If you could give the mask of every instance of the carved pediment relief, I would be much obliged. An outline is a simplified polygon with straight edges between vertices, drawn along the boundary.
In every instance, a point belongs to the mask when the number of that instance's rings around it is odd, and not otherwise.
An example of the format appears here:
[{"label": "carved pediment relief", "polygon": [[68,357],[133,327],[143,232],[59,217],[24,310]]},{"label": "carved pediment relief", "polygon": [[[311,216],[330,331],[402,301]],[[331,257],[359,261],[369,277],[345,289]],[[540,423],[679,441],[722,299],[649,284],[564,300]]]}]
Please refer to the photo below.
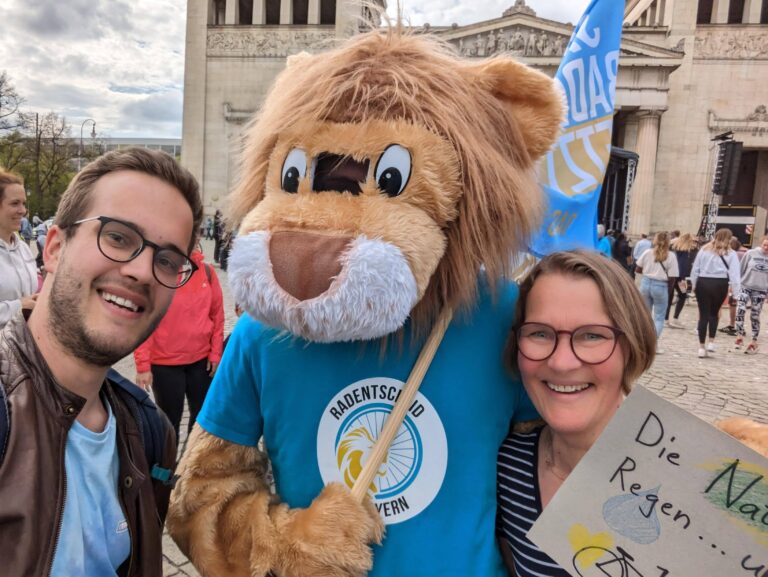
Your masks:
[{"label": "carved pediment relief", "polygon": [[755,136],[765,136],[768,132],[768,110],[765,105],[760,104],[756,107],[754,111],[741,118],[727,118],[718,116],[713,110],[708,111],[708,126],[711,132],[718,132],[731,131],[741,133],[749,133]]},{"label": "carved pediment relief", "polygon": [[765,105],[760,105],[756,107],[754,112],[747,115],[746,120],[751,121],[768,122],[768,110]]},{"label": "carved pediment relief", "polygon": [[[562,57],[573,32],[574,26],[535,17],[524,11],[514,11],[514,7],[506,12],[511,16],[464,26],[457,26],[433,31],[456,47],[460,54],[467,57],[486,57],[505,52],[517,57]],[[623,38],[621,48],[621,55],[625,57],[668,58],[680,59],[681,53],[677,48],[673,50],[627,38]]]},{"label": "carved pediment relief", "polygon": [[555,56],[563,56],[570,36],[556,34],[528,26],[515,25],[507,28],[502,27],[495,30],[463,36],[449,40],[457,49],[461,55],[469,57],[486,57],[502,53],[507,53],[517,56],[542,57]]},{"label": "carved pediment relief", "polygon": [[528,14],[536,17],[536,13],[531,7],[527,6],[525,0],[516,0],[514,5],[509,8],[503,12],[503,16],[506,17],[511,16],[517,14]]},{"label": "carved pediment relief", "polygon": [[215,29],[209,29],[207,40],[207,56],[281,57],[285,57],[303,51],[318,51],[328,47],[335,37],[334,32],[326,30],[300,29],[271,29],[267,30],[256,27],[224,27]]},{"label": "carved pediment relief", "polygon": [[758,59],[763,60],[768,59],[768,37],[764,30],[714,29],[706,29],[696,31],[694,58],[707,59],[750,60]]}]

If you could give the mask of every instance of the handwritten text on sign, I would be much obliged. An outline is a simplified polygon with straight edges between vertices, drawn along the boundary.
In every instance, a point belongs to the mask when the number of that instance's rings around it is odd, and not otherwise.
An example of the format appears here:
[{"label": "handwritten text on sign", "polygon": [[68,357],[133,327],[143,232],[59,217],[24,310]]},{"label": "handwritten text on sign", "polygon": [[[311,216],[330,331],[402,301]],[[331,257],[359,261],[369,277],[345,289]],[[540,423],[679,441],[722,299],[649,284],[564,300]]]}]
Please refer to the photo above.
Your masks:
[{"label": "handwritten text on sign", "polygon": [[575,577],[633,576],[638,577],[768,577],[768,461],[703,421],[640,387],[636,387],[596,443],[569,477],[529,533],[531,539]]}]

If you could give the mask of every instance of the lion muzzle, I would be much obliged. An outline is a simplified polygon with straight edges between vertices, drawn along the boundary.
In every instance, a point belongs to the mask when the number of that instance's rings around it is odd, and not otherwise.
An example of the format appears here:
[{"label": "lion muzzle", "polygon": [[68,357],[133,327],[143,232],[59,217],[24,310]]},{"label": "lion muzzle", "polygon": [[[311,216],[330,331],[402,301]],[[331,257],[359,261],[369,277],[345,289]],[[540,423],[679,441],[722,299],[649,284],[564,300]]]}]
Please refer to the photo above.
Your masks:
[{"label": "lion muzzle", "polygon": [[229,261],[229,282],[236,301],[256,320],[314,342],[339,342],[377,339],[402,328],[419,297],[416,280],[402,251],[395,245],[378,238],[368,238],[363,235],[347,238],[340,234],[326,234],[292,229],[288,231],[255,231],[241,234],[234,242]]},{"label": "lion muzzle", "polygon": [[275,281],[284,291],[300,301],[305,301],[318,297],[327,291],[336,277],[341,273],[343,267],[342,258],[352,242],[352,237],[327,235],[301,231],[278,231],[271,234],[269,245],[269,254]]}]

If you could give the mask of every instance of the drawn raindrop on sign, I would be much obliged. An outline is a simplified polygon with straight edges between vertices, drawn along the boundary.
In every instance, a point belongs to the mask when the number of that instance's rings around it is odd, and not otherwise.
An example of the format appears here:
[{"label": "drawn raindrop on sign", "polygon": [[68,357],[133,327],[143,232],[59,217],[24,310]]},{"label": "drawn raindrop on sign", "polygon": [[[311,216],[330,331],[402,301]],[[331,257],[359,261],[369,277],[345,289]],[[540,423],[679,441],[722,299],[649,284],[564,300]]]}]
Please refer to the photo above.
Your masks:
[{"label": "drawn raindrop on sign", "polygon": [[660,523],[654,506],[655,498],[648,499],[649,495],[658,496],[658,487],[636,494],[624,494],[613,497],[606,501],[603,507],[603,518],[611,529],[636,543],[646,545],[654,542],[659,538],[661,531]]}]

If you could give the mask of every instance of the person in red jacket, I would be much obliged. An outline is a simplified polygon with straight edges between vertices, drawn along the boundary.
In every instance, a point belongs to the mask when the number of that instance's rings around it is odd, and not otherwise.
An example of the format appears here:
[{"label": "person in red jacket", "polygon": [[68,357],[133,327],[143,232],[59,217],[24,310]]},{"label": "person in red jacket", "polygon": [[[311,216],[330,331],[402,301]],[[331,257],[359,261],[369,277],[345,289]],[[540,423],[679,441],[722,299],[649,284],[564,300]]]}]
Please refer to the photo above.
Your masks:
[{"label": "person in red jacket", "polygon": [[222,290],[213,268],[205,263],[203,254],[196,248],[189,257],[198,267],[188,282],[178,289],[164,318],[147,340],[135,350],[134,356],[137,372],[137,384],[147,390],[153,390],[156,403],[166,414],[174,427],[178,440],[185,395],[189,405],[190,415],[188,431],[192,428],[221,358],[223,349],[224,312]]}]

